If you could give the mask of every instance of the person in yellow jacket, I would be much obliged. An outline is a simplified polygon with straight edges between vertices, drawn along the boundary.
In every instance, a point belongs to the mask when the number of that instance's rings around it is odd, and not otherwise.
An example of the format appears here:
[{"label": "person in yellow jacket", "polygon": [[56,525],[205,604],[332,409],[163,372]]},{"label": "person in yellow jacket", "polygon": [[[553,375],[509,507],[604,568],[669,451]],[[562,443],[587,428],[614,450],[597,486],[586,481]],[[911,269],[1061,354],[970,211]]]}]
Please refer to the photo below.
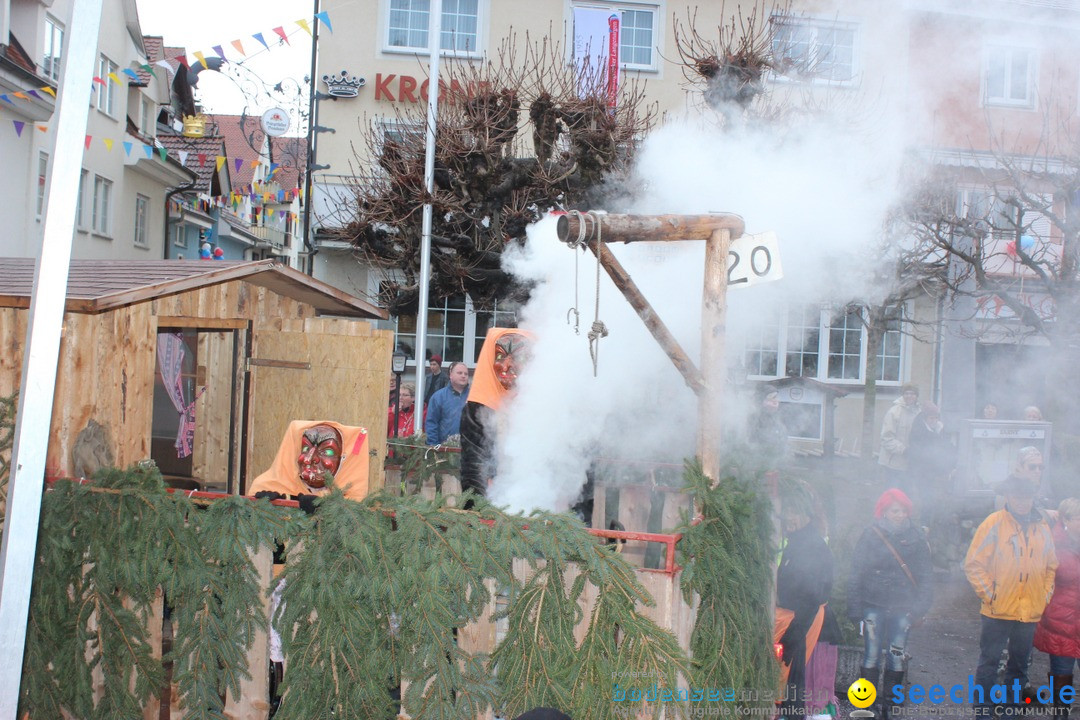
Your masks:
[{"label": "person in yellow jacket", "polygon": [[1043,512],[1033,507],[1037,486],[1025,478],[1012,475],[998,487],[998,493],[1006,498],[1004,508],[989,515],[977,529],[965,559],[964,568],[968,580],[982,602],[981,612],[980,654],[974,680],[982,690],[982,697],[975,698],[977,704],[986,707],[993,703],[990,687],[997,682],[997,672],[1002,650],[1009,649],[1004,681],[1011,700],[1013,683],[1018,680],[1022,689],[1027,687],[1029,666],[1035,629],[1053,592],[1055,571],[1058,565],[1050,525]]}]

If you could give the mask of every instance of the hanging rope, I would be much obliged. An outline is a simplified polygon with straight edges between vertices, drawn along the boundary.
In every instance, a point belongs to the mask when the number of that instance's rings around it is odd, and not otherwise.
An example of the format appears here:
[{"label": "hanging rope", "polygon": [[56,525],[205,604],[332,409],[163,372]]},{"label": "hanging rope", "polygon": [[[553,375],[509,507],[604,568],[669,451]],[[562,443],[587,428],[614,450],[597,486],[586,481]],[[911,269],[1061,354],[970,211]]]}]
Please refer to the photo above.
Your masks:
[{"label": "hanging rope", "polygon": [[584,246],[585,234],[585,215],[575,210],[568,211],[568,216],[577,217],[579,221],[579,231],[577,239],[569,239],[566,241],[568,245],[574,252],[575,267],[574,270],[574,300],[573,305],[567,312],[567,323],[574,326],[575,335],[580,335],[579,290],[579,268],[578,255],[576,250]]},{"label": "hanging rope", "polygon": [[594,319],[588,334],[590,354],[593,364],[594,378],[598,373],[599,340],[609,335],[605,324],[599,318],[600,300],[600,278],[601,264],[600,259],[602,235],[602,227],[599,221],[599,217],[591,211],[589,214],[593,219],[596,238],[596,246],[595,250],[596,260],[595,304]]}]

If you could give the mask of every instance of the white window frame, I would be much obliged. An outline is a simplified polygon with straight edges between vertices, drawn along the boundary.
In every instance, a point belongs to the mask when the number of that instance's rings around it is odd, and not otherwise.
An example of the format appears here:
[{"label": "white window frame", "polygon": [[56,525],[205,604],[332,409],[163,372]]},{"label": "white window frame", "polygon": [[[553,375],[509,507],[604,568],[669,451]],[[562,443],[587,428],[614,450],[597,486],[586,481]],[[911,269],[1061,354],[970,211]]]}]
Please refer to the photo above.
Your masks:
[{"label": "white window frame", "polygon": [[87,227],[85,208],[85,196],[87,189],[87,180],[89,172],[86,168],[81,169],[77,194],[76,213],[76,228],[81,231],[86,231]]},{"label": "white window frame", "polygon": [[[766,336],[766,332],[761,332],[754,342],[744,342],[743,361],[748,364],[747,358],[755,353],[776,352],[776,372],[772,374],[757,374],[747,366],[747,378],[755,380],[771,380],[787,377],[788,354],[803,353],[816,356],[816,372],[802,376],[825,383],[841,385],[862,385],[865,381],[865,362],[868,340],[865,324],[859,322],[858,357],[848,362],[857,362],[858,372],[856,378],[830,377],[830,362],[837,354],[832,351],[830,342],[836,333],[843,332],[845,326],[840,324],[848,314],[844,307],[811,304],[807,305],[794,305],[784,310],[778,324],[774,322],[765,326],[777,334],[775,339]],[[908,342],[900,328],[887,330],[879,352],[878,375],[884,375],[886,361],[896,361],[896,379],[878,379],[876,384],[884,386],[898,386],[903,382],[907,363]],[[800,349],[800,338],[795,335],[807,328],[817,333],[817,340],[804,349]],[[817,320],[816,327],[801,324],[806,316]]]},{"label": "white window frame", "polygon": [[[1001,107],[1023,109],[1034,109],[1036,104],[1035,81],[1037,77],[1039,54],[1036,48],[1000,43],[986,46],[982,78],[982,90],[983,104],[988,107]],[[1024,98],[1012,98],[1013,85],[1016,79],[1009,70],[1016,54],[1023,54],[1027,56],[1026,76],[1024,80]],[[1001,95],[991,96],[991,74],[997,59],[1001,59]]]},{"label": "white window frame", "polygon": [[134,232],[134,245],[141,248],[149,248],[150,197],[140,194],[136,194],[135,203]]},{"label": "white window frame", "polygon": [[146,138],[155,138],[156,121],[155,114],[152,109],[152,102],[145,94],[139,93],[140,102],[139,131]]},{"label": "white window frame", "polygon": [[[572,19],[574,8],[586,8],[599,9],[618,14],[620,18],[620,68],[624,70],[643,71],[647,72],[659,70],[658,59],[662,51],[661,42],[663,37],[662,16],[659,3],[613,2],[590,2],[586,0],[572,2],[570,15]],[[626,62],[624,25],[626,12],[649,12],[652,16],[652,36],[650,48],[651,61],[647,63]],[[568,43],[572,58],[573,50],[573,41]],[[643,47],[638,44],[634,47]]]},{"label": "white window frame", "polygon": [[102,54],[99,58],[97,76],[103,81],[102,85],[95,83],[96,91],[95,108],[111,117],[116,117],[116,85],[109,77],[110,73],[114,74],[118,72],[118,65]]},{"label": "white window frame", "polygon": [[[778,44],[780,31],[785,27],[809,32],[805,44],[807,46],[806,57],[797,59],[794,65],[796,72],[792,74],[779,74],[775,79],[839,86],[850,86],[855,84],[859,71],[859,27],[857,23],[826,19],[786,16],[782,18],[774,16],[771,21],[771,43],[772,51],[775,57],[783,46]],[[851,68],[848,77],[835,78],[832,65],[827,73],[815,65],[826,63],[826,53],[832,52],[837,46],[835,40],[827,44],[823,42],[823,35],[835,32],[851,33],[850,60],[847,66]],[[797,70],[800,61],[807,65],[805,72],[800,74]]]},{"label": "white window frame", "polygon": [[40,221],[45,211],[47,198],[49,163],[49,154],[43,150],[39,150],[36,176],[35,213],[36,218]]},{"label": "white window frame", "polygon": [[188,242],[186,230],[186,226],[182,223],[178,222],[172,226],[173,228],[173,245],[184,249],[188,249]]},{"label": "white window frame", "polygon": [[63,43],[65,32],[63,24],[51,16],[46,14],[42,58],[42,70],[43,76],[59,84],[59,79],[63,56],[64,47]]},{"label": "white window frame", "polygon": [[[450,306],[450,301],[432,301],[429,305],[429,319],[432,312],[457,313],[464,312],[463,335],[450,335],[446,333],[448,324],[445,318],[441,329],[432,329],[429,321],[427,353],[441,355],[445,363],[462,361],[470,368],[474,368],[487,333],[485,328],[478,333],[478,325],[483,326],[483,322],[477,323],[481,315],[492,315],[491,327],[517,326],[517,318],[520,308],[511,303],[503,303],[502,309],[496,301],[494,309],[477,311],[470,297],[466,295],[463,309]],[[461,338],[462,354],[460,359],[446,350],[443,338]],[[416,333],[400,333],[400,338],[415,349],[416,345]],[[398,349],[398,317],[391,317],[395,334],[394,347]],[[513,316],[512,325],[499,325],[500,319]],[[414,358],[410,356],[407,363],[410,367],[414,366]],[[433,342],[436,338],[441,342],[437,345]]]},{"label": "white window frame", "polygon": [[[477,13],[475,21],[475,47],[465,50],[458,50],[444,47],[448,32],[456,45],[457,37],[447,24],[447,14],[454,15],[458,0],[443,0],[443,9],[442,38],[440,44],[442,57],[481,58],[486,50],[486,40],[490,7],[490,0],[477,0]],[[391,45],[391,14],[399,12],[413,13],[422,12],[426,15],[430,12],[430,0],[427,12],[410,9],[393,8],[394,3],[406,3],[423,2],[423,0],[382,0],[381,44],[384,52],[396,54],[427,55],[429,50],[428,29],[426,23],[422,31],[424,41],[422,45]]]},{"label": "white window frame", "polygon": [[103,237],[111,238],[112,225],[111,218],[113,199],[112,193],[114,182],[103,176],[95,174],[92,195],[93,201],[91,215],[91,228],[94,233]]}]

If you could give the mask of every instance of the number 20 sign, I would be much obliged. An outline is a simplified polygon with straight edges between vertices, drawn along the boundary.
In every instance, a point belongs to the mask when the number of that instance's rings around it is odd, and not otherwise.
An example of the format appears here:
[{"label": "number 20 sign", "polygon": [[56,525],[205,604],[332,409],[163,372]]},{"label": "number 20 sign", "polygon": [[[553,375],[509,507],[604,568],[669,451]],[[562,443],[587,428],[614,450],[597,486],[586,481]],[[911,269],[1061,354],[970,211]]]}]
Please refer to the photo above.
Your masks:
[{"label": "number 20 sign", "polygon": [[746,287],[759,283],[780,280],[783,276],[777,237],[772,231],[754,235],[745,235],[731,242],[728,253],[728,288],[736,288]]}]

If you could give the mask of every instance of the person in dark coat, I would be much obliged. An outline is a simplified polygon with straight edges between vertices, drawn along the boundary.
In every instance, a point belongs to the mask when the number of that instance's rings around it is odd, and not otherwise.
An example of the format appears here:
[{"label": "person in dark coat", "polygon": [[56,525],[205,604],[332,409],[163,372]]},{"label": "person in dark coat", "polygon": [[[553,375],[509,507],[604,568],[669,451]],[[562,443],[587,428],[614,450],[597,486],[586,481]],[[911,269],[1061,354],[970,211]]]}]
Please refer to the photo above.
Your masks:
[{"label": "person in dark coat", "polygon": [[799,718],[805,716],[806,665],[814,649],[824,621],[824,607],[831,594],[833,578],[833,561],[831,552],[825,540],[822,523],[811,519],[812,508],[790,503],[782,511],[785,537],[776,583],[776,624],[773,637],[781,646],[781,677],[785,698],[779,709],[782,718]]},{"label": "person in dark coat", "polygon": [[1053,701],[1056,717],[1068,717],[1071,703],[1067,703],[1060,695],[1060,688],[1072,686],[1075,665],[1080,659],[1080,499],[1067,498],[1059,505],[1057,521],[1053,530],[1053,539],[1058,562],[1054,583],[1054,592],[1035,631],[1034,647],[1050,655],[1049,679],[1053,689]]},{"label": "person in dark coat", "polygon": [[864,643],[861,677],[873,682],[877,681],[882,651],[886,650],[886,663],[878,696],[882,702],[882,717],[888,718],[889,705],[885,700],[892,695],[893,686],[904,683],[904,668],[908,635],[913,624],[921,620],[928,611],[933,601],[933,570],[929,547],[922,529],[911,522],[912,502],[900,489],[890,488],[883,493],[875,505],[875,522],[862,533],[853,551],[853,564],[848,581],[847,614],[853,622],[862,624]]},{"label": "person in dark coat", "polygon": [[908,464],[907,481],[903,489],[913,502],[916,514],[927,523],[930,515],[950,489],[949,480],[957,462],[957,450],[945,434],[938,407],[931,402],[922,403],[922,410],[912,423],[906,455]]}]

